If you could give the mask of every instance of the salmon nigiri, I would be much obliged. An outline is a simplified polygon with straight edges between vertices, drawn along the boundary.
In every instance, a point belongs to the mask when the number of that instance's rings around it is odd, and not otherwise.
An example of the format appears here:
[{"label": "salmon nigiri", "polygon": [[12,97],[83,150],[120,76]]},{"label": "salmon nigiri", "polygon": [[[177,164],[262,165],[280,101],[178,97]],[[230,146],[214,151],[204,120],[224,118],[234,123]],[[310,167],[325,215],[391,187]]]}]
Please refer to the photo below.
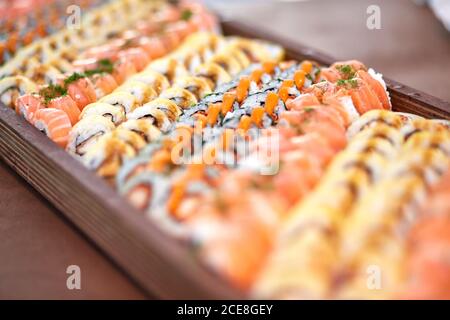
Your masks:
[{"label": "salmon nigiri", "polygon": [[67,95],[63,95],[65,96],[58,97],[51,100],[49,102],[47,106],[50,108],[58,109],[64,111],[68,116],[70,120],[72,126],[76,124],[78,122],[80,114],[80,111],[77,105],[73,99],[69,96]]},{"label": "salmon nigiri", "polygon": [[167,53],[167,50],[164,45],[162,41],[157,37],[142,37],[139,41],[138,43],[139,47],[143,49],[148,55],[151,59],[155,59],[159,58],[163,56]]},{"label": "salmon nigiri", "polygon": [[131,61],[122,59],[116,64],[115,65],[114,70],[112,74],[116,81],[118,85],[120,85],[128,78],[133,75],[137,73],[137,71],[134,64]]},{"label": "salmon nigiri", "polygon": [[149,63],[150,62],[150,58],[146,51],[142,48],[137,47],[139,48],[132,48],[122,51],[118,54],[119,59],[124,59],[131,62],[134,66],[138,72],[143,70]]},{"label": "salmon nigiri", "polygon": [[34,126],[38,129],[43,132],[53,141],[59,145],[64,148],[67,144],[68,138],[69,133],[72,127],[69,117],[64,111],[58,109],[52,108],[43,108],[45,109],[40,109],[36,112],[34,122]]},{"label": "salmon nigiri", "polygon": [[67,93],[75,102],[81,111],[87,105],[96,101],[96,93],[94,87],[91,82],[88,78],[83,77],[76,79],[66,79]]},{"label": "salmon nigiri", "polygon": [[114,91],[118,86],[118,85],[115,79],[111,74],[107,73],[97,73],[90,77],[90,79],[93,84],[96,94],[96,96],[97,100]]},{"label": "salmon nigiri", "polygon": [[40,96],[36,94],[26,94],[20,97],[15,101],[16,106],[15,111],[16,109],[17,114],[22,115],[28,122],[33,123],[34,121],[35,113],[40,109],[46,108]]}]

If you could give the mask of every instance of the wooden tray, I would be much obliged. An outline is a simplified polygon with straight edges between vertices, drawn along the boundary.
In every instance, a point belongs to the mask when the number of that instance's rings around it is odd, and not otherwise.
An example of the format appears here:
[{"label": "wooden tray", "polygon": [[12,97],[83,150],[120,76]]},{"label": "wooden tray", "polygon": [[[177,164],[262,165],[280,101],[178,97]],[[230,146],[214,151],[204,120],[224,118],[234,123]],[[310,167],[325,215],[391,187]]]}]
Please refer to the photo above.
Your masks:
[{"label": "wooden tray", "polygon": [[[188,247],[165,233],[131,206],[100,178],[96,176],[16,114],[13,110],[0,105],[0,157],[55,206],[136,282],[149,296],[161,298],[184,299],[233,299],[246,298],[242,293],[234,289],[220,277],[214,274],[197,259]],[[414,113],[425,117],[450,119],[450,104],[391,80],[386,80],[395,110]],[[222,22],[223,31],[227,35],[236,35],[269,40],[280,44],[285,47],[289,59],[312,59],[324,64],[330,64],[335,60],[310,48],[295,44],[278,37],[272,36],[239,22]]]}]

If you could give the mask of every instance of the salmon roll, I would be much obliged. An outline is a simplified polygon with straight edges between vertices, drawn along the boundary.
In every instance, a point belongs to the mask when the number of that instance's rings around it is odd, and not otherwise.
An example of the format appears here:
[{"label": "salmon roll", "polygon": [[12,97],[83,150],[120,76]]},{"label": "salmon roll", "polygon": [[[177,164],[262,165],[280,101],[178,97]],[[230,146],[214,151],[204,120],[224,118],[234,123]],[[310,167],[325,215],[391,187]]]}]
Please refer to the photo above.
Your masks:
[{"label": "salmon roll", "polygon": [[101,73],[99,74],[94,74],[94,75],[90,77],[90,79],[93,84],[95,91],[97,100],[98,100],[114,91],[118,86],[117,82],[116,81],[112,75],[108,73]]},{"label": "salmon roll", "polygon": [[188,76],[176,79],[173,86],[187,90],[193,94],[198,102],[208,94],[209,94],[213,91],[207,81],[204,78]]},{"label": "salmon roll", "polygon": [[34,126],[39,130],[44,133],[53,141],[63,148],[67,145],[69,133],[72,127],[69,117],[64,111],[58,109],[50,108],[43,108],[45,109],[40,109],[36,112],[34,120]]},{"label": "salmon roll", "polygon": [[127,81],[116,89],[116,92],[124,92],[132,94],[135,97],[138,104],[142,105],[156,98],[157,94],[154,89],[143,82],[136,80]]},{"label": "salmon roll", "polygon": [[9,76],[11,77],[6,77],[0,80],[0,101],[6,106],[11,108],[15,108],[15,102],[18,97],[27,94],[37,93],[39,90],[37,85],[33,82],[27,78],[23,76]]},{"label": "salmon roll", "polygon": [[189,91],[185,89],[174,87],[173,87],[162,92],[159,97],[165,99],[172,101],[180,108],[183,109],[187,109],[197,104],[197,100],[195,96]]},{"label": "salmon roll", "polygon": [[125,60],[119,60],[114,66],[114,70],[112,74],[117,84],[120,85],[125,82],[128,78],[137,73],[137,71],[133,63],[129,61]]},{"label": "salmon roll", "polygon": [[47,107],[52,108],[58,109],[64,111],[69,117],[72,126],[73,126],[79,121],[80,113],[79,107],[78,107],[76,103],[70,96],[66,95],[52,99],[48,102]]},{"label": "salmon roll", "polygon": [[83,156],[86,152],[89,147],[95,144],[100,137],[105,134],[115,129],[114,123],[109,119],[105,117],[98,115],[92,115],[82,119],[74,126],[70,132],[66,149],[68,152],[74,155]]},{"label": "salmon roll", "polygon": [[151,59],[155,59],[160,58],[167,54],[167,50],[162,41],[157,37],[141,37],[138,42],[139,47],[143,49]]},{"label": "salmon roll", "polygon": [[115,92],[113,93],[108,95],[100,99],[100,100],[97,102],[110,104],[114,106],[118,106],[122,108],[124,108],[123,109],[126,115],[127,114],[133,111],[139,104],[135,96],[130,93],[126,92]]},{"label": "salmon roll", "polygon": [[67,89],[67,94],[74,100],[81,112],[87,105],[96,101],[97,97],[94,87],[91,82],[88,78],[80,78],[76,80],[69,78],[65,80],[65,82]]},{"label": "salmon roll", "polygon": [[136,47],[138,48],[132,48],[119,52],[118,57],[120,59],[124,59],[131,62],[134,66],[137,72],[138,72],[144,69],[150,62],[150,58],[144,49],[142,48]]},{"label": "salmon roll", "polygon": [[116,126],[127,120],[126,119],[126,115],[124,110],[121,106],[108,104],[103,102],[97,102],[91,104],[84,108],[80,116],[80,120],[93,115],[98,115],[106,118],[112,121]]},{"label": "salmon roll", "polygon": [[26,94],[19,97],[16,101],[16,113],[22,116],[29,122],[33,125],[34,121],[35,113],[40,109],[46,108],[41,98],[38,94]]}]

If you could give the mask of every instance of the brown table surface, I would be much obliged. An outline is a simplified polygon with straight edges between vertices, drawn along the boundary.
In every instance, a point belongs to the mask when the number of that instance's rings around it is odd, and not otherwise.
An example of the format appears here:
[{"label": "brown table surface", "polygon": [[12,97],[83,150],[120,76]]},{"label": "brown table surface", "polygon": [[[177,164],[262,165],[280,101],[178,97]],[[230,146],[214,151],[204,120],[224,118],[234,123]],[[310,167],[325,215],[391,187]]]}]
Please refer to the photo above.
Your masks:
[{"label": "brown table surface", "polygon": [[[448,77],[450,69],[450,36],[426,7],[417,7],[408,0],[315,0],[308,2],[284,3],[273,3],[251,2],[247,4],[232,0],[214,0],[212,4],[228,17],[245,20],[269,31],[321,50],[340,59],[356,58],[375,68],[387,76],[446,100],[450,100],[450,87]],[[143,292],[49,203],[38,194],[4,164],[0,161],[0,298],[16,298],[69,299],[76,298],[97,299],[144,298]],[[377,4],[381,7],[382,30],[369,31],[366,27],[366,9],[369,4]],[[81,290],[68,290],[66,286],[66,267],[73,264],[81,267]]]}]

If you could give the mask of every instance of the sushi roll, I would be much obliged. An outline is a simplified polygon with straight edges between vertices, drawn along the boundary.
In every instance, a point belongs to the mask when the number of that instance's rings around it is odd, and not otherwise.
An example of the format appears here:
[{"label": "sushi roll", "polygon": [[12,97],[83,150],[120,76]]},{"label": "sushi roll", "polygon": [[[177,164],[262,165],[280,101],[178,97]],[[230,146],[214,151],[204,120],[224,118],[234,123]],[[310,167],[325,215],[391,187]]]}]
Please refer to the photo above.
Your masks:
[{"label": "sushi roll", "polygon": [[157,110],[159,110],[165,113],[165,114],[171,122],[175,122],[182,113],[181,109],[172,101],[167,99],[162,98],[158,98],[144,105],[143,107],[148,108],[153,108]]},{"label": "sushi roll", "polygon": [[[114,184],[115,177],[119,169],[126,159],[130,159],[136,156],[136,150],[134,146],[127,141],[120,139],[111,132],[100,137],[96,143],[88,147],[85,154],[81,159],[84,165],[89,169],[96,172],[101,177],[112,184]],[[136,134],[136,136],[140,138],[140,136]]]},{"label": "sushi roll", "polygon": [[209,62],[214,63],[220,66],[231,75],[237,75],[242,69],[240,63],[233,56],[229,55],[222,54],[218,54],[213,57]]},{"label": "sushi roll", "polygon": [[115,129],[114,123],[109,119],[105,117],[98,115],[92,115],[82,119],[74,126],[70,132],[66,149],[70,154],[79,156],[83,156],[86,152],[89,147],[96,144],[97,140],[103,135]]},{"label": "sushi roll", "polygon": [[176,78],[189,75],[186,69],[183,64],[176,60],[171,58],[161,59],[153,62],[146,68],[144,72],[148,70],[152,70],[158,72],[166,77],[170,83],[173,83]]},{"label": "sushi roll", "polygon": [[22,116],[29,122],[33,125],[34,121],[35,113],[39,110],[45,108],[45,106],[41,98],[38,94],[26,94],[19,97],[16,101],[16,113]]},{"label": "sushi roll", "polygon": [[171,127],[172,122],[166,114],[166,113],[159,109],[157,107],[155,104],[147,104],[137,108],[132,112],[128,115],[128,119],[131,120],[145,119],[149,121],[159,129],[163,132],[167,132]]},{"label": "sushi roll", "polygon": [[66,113],[69,117],[72,126],[76,124],[78,122],[80,115],[80,111],[76,103],[71,97],[67,95],[65,95],[58,97],[54,98],[47,102],[47,107],[49,108],[53,108],[61,110]]},{"label": "sushi roll", "polygon": [[96,101],[97,97],[94,87],[89,79],[82,76],[82,75],[75,73],[71,77],[67,78],[64,82],[67,93],[75,102],[80,110],[83,110],[87,105]]},{"label": "sushi roll", "polygon": [[124,110],[122,106],[118,105],[114,105],[102,102],[97,102],[89,105],[84,108],[80,116],[80,120],[93,115],[98,115],[106,118],[112,122],[116,126],[127,120],[126,115]]},{"label": "sushi roll", "polygon": [[146,143],[143,137],[137,133],[131,130],[126,129],[122,127],[111,132],[112,137],[124,142],[131,146],[136,152],[137,154],[146,144]]},{"label": "sushi roll", "polygon": [[144,83],[153,88],[158,95],[164,90],[168,89],[170,86],[169,80],[162,74],[153,70],[148,69],[135,75],[130,78],[130,81],[133,80],[139,81]]},{"label": "sushi roll", "polygon": [[[185,89],[174,87],[161,92],[159,100],[160,99],[166,99],[171,101],[175,103],[179,108],[183,109],[187,109],[197,104],[197,100],[193,93]],[[178,118],[179,114],[177,114]]]},{"label": "sushi roll", "polygon": [[144,139],[147,144],[156,141],[161,135],[161,131],[156,127],[152,124],[150,120],[144,118],[142,119],[132,120],[128,120],[120,125],[117,129],[124,129],[132,131],[140,135]]},{"label": "sushi roll", "polygon": [[60,147],[65,148],[68,142],[69,133],[72,127],[69,117],[66,113],[61,110],[56,109],[52,108],[44,108],[39,110],[35,113],[34,120],[34,125],[37,129],[46,134],[49,138],[60,146]]},{"label": "sushi roll", "polygon": [[434,120],[430,120],[422,118],[413,118],[412,120],[403,127],[402,127],[401,131],[407,140],[413,136],[417,133],[424,131],[445,131],[450,132],[450,127],[444,122],[439,122]]},{"label": "sushi roll", "polygon": [[125,113],[126,114],[127,114],[133,111],[139,104],[135,96],[130,93],[126,92],[122,92],[118,91],[120,92],[115,92],[108,95],[102,98],[97,102],[102,103],[104,103],[109,104],[115,106],[121,107]]},{"label": "sushi roll", "polygon": [[174,83],[174,87],[175,87],[187,90],[193,94],[197,100],[198,101],[199,101],[203,98],[208,94],[209,94],[213,91],[212,90],[208,83],[205,79],[198,77],[187,76],[187,77],[178,78]]},{"label": "sushi roll", "polygon": [[231,77],[222,67],[217,64],[213,63],[207,63],[203,64],[197,68],[194,74],[197,77],[203,78],[207,81],[211,88],[215,89],[216,87],[231,81]]},{"label": "sushi roll", "polygon": [[143,82],[136,80],[129,80],[115,90],[115,92],[124,92],[132,94],[136,98],[136,102],[140,105],[142,105],[156,98],[157,94],[155,90],[150,86],[149,86]]},{"label": "sushi roll", "polygon": [[39,90],[37,85],[33,82],[27,78],[23,76],[9,76],[11,77],[6,77],[0,80],[0,100],[6,107],[14,108],[16,99],[20,96],[27,94],[37,93]]},{"label": "sushi roll", "polygon": [[97,100],[98,100],[114,91],[118,86],[118,85],[116,81],[112,75],[108,73],[96,73],[90,77],[90,79],[94,87],[96,94],[96,96]]},{"label": "sushi roll", "polygon": [[396,113],[384,110],[374,110],[366,113],[362,116],[349,127],[347,131],[347,135],[350,139],[358,132],[365,128],[373,125],[380,122],[386,124],[395,128],[399,129],[405,124],[407,120]]}]

